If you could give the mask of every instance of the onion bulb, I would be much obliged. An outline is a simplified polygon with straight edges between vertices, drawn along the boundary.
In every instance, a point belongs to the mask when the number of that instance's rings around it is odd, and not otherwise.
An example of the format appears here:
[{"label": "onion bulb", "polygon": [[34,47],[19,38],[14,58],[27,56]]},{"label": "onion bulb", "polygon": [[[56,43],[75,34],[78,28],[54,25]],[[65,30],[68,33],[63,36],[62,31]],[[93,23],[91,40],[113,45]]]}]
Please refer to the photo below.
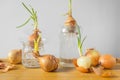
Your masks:
[{"label": "onion bulb", "polygon": [[55,56],[51,55],[42,55],[44,56],[39,56],[38,59],[40,66],[44,71],[49,72],[55,71],[58,67],[58,62],[59,62],[57,58]]},{"label": "onion bulb", "polygon": [[15,49],[11,50],[8,54],[8,62],[10,62],[12,64],[16,64],[21,63],[22,59],[22,50],[20,49]]},{"label": "onion bulb", "polygon": [[38,23],[37,10],[36,12],[34,8],[31,8],[31,5],[30,8],[28,7],[22,2],[23,7],[31,14],[30,16],[26,21],[26,22],[19,26],[16,27],[19,28],[20,28],[24,26],[31,20],[33,20],[34,31],[33,32],[28,38],[28,40],[30,44],[31,47],[34,47],[34,39],[35,41],[38,37],[39,36],[41,35],[39,34],[40,32],[38,28]]},{"label": "onion bulb", "polygon": [[90,67],[92,63],[91,58],[86,56],[81,56],[81,57],[77,59],[77,64],[79,68],[80,71],[83,72],[88,72],[88,70]]},{"label": "onion bulb", "polygon": [[112,55],[108,54],[105,54],[101,56],[99,60],[99,62],[104,68],[108,68],[109,69],[114,67],[116,63],[116,57],[115,59]]},{"label": "onion bulb", "polygon": [[34,40],[34,45],[33,56],[38,59],[40,66],[44,71],[49,72],[56,70],[58,67],[58,60],[55,56],[51,55],[40,55],[39,50],[39,46],[40,36],[36,39],[38,40]]},{"label": "onion bulb", "polygon": [[[31,47],[34,47],[34,40],[38,40],[37,39],[40,35],[39,36],[40,31],[37,29],[35,29],[33,33],[28,37],[29,42]],[[39,44],[41,40],[41,36],[39,42]]]},{"label": "onion bulb", "polygon": [[87,51],[85,55],[91,58],[92,62],[92,66],[94,66],[98,65],[99,61],[100,53],[96,50],[92,48],[91,49],[87,49]]}]

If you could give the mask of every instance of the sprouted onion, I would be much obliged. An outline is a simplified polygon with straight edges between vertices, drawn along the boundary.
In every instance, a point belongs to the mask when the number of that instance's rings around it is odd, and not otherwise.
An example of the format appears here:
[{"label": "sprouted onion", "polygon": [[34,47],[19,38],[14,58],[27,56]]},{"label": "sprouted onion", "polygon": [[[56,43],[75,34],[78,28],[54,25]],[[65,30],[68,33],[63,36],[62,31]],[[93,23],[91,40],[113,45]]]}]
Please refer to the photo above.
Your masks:
[{"label": "sprouted onion", "polygon": [[76,21],[72,16],[72,0],[69,0],[69,9],[68,14],[67,12],[68,17],[65,23],[66,26],[68,27],[72,27],[73,30],[75,29],[73,27],[76,27],[78,31],[78,47],[80,55],[81,57],[83,52],[82,49],[83,43],[86,37],[83,38],[83,41],[81,37],[82,37],[81,34],[80,28]]},{"label": "sprouted onion", "polygon": [[[28,38],[29,42],[32,48],[34,45],[34,40],[37,40],[38,36],[40,36],[41,31],[38,29],[38,23],[37,12],[34,10],[35,9],[30,6],[32,8],[28,8],[24,3],[22,3],[23,7],[30,13],[30,17],[25,21],[26,22],[21,25],[16,27],[19,28],[20,28],[24,26],[31,20],[33,20],[33,22],[34,26],[33,24],[34,28],[33,32]],[[41,38],[40,37],[40,39],[41,39]]]},{"label": "sprouted onion", "polygon": [[83,44],[86,38],[85,36],[82,40],[82,38],[81,33],[79,25],[77,25],[78,35],[77,39],[78,41],[78,49],[80,57],[80,58],[77,59],[77,63],[78,67],[77,69],[82,72],[89,72],[89,69],[91,65],[91,58],[87,56],[84,56],[83,53]]},{"label": "sprouted onion", "polygon": [[69,32],[74,32],[76,28],[76,22],[72,15],[72,0],[69,0],[69,7],[68,5],[69,9],[67,15],[68,15],[67,20],[66,20],[64,25],[66,26]]}]

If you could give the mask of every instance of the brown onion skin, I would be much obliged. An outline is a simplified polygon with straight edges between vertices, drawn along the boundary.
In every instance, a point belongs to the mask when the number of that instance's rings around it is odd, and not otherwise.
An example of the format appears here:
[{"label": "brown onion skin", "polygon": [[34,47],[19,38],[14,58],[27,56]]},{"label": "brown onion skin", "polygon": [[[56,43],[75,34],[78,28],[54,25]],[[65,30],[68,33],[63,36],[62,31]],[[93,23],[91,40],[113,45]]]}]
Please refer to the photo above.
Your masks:
[{"label": "brown onion skin", "polygon": [[109,69],[113,68],[116,64],[116,57],[115,59],[112,55],[108,54],[105,54],[101,56],[99,60],[99,63],[105,68]]},{"label": "brown onion skin", "polygon": [[76,21],[75,20],[72,16],[73,15],[68,15],[68,17],[65,23],[65,26],[70,26],[74,27],[76,25]]},{"label": "brown onion skin", "polygon": [[31,47],[34,47],[34,40],[38,40],[37,39],[39,36],[39,32],[41,32],[37,29],[35,29],[32,34],[28,37],[28,41],[29,41]]},{"label": "brown onion skin", "polygon": [[44,55],[39,57],[38,58],[38,59],[40,66],[44,71],[49,72],[55,71],[58,67],[59,60],[54,56],[52,55]]},{"label": "brown onion skin", "polygon": [[84,54],[87,56],[91,58],[92,62],[92,66],[95,66],[99,64],[100,53],[96,50],[93,48],[87,49],[87,52]]},{"label": "brown onion skin", "polygon": [[76,67],[77,70],[83,73],[87,73],[90,72],[89,69],[85,69],[85,68],[78,66],[80,67]]}]

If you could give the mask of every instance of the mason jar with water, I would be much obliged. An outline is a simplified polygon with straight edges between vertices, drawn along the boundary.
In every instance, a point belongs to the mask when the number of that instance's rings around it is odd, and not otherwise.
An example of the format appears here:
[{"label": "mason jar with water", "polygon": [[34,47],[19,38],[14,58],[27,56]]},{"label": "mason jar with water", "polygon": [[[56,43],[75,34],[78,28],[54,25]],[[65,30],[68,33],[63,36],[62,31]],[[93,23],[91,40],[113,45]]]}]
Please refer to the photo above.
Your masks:
[{"label": "mason jar with water", "polygon": [[[23,66],[27,67],[28,68],[36,68],[40,67],[37,57],[36,59],[33,54],[33,49],[34,51],[33,46],[32,48],[29,42],[23,42],[22,56],[22,62]],[[40,53],[44,51],[43,45],[42,41],[39,48],[40,49]]]},{"label": "mason jar with water", "polygon": [[77,41],[78,34],[78,30],[77,30],[79,26],[76,25],[76,22],[72,16],[70,15],[65,23],[65,24],[62,28],[60,34],[60,52],[59,50],[60,56],[60,65],[64,67],[73,67],[74,66],[72,62],[72,61],[74,58],[78,58],[79,57],[79,53],[77,45],[78,44]]}]

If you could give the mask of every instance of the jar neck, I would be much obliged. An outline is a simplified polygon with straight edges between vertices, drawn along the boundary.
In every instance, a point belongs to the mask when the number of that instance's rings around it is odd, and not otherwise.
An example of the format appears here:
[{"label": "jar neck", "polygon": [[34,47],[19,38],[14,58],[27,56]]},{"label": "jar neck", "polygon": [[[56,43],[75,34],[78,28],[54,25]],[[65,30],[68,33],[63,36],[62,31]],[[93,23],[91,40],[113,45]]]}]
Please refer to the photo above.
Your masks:
[{"label": "jar neck", "polygon": [[72,33],[76,33],[77,31],[77,27],[75,26],[64,26],[64,32]]}]

